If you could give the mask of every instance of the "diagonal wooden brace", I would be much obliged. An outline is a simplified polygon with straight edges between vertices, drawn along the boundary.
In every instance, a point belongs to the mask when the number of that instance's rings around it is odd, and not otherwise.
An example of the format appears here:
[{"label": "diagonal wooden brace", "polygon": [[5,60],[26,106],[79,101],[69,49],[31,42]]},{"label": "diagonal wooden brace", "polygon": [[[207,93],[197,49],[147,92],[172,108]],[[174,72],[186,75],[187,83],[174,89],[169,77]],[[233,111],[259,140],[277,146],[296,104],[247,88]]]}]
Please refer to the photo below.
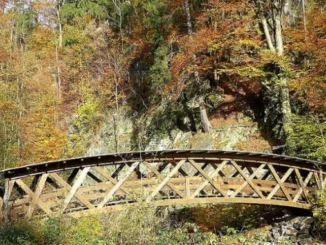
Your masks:
[{"label": "diagonal wooden brace", "polygon": [[321,182],[319,176],[317,172],[314,172],[313,177],[314,175],[316,185],[317,185],[318,190],[322,190]]},{"label": "diagonal wooden brace", "polygon": [[[52,178],[61,185],[69,192],[71,192],[72,188],[63,178],[56,173],[51,173],[50,176]],[[96,208],[92,205],[92,204],[77,191],[76,190],[75,196],[80,202],[90,209]]]},{"label": "diagonal wooden brace", "polygon": [[[115,185],[119,182],[117,180],[112,177],[111,176],[111,175],[107,173],[100,167],[95,167],[94,170],[96,171],[104,177],[113,184]],[[125,188],[121,187],[120,186],[120,190],[123,192],[127,195],[127,190]]]},{"label": "diagonal wooden brace", "polygon": [[231,162],[233,165],[242,176],[245,180],[252,188],[258,195],[260,198],[265,199],[265,197],[257,187],[242,170],[241,168],[235,161],[231,160]]},{"label": "diagonal wooden brace", "polygon": [[[201,190],[205,188],[205,186],[209,184],[209,180],[207,179],[205,179],[205,180],[195,191],[191,196],[190,198],[194,198],[199,194]],[[228,161],[226,160],[222,162],[209,176],[210,178],[214,178],[218,173],[218,172],[222,170]]]},{"label": "diagonal wooden brace", "polygon": [[136,162],[132,164],[132,165],[129,169],[125,176],[125,177],[118,181],[116,185],[109,191],[102,201],[97,207],[97,208],[101,208],[111,199],[118,189],[120,189],[123,184],[131,174],[136,168],[139,164],[141,162]]},{"label": "diagonal wooden brace", "polygon": [[199,165],[193,160],[189,160],[189,161],[203,176],[211,185],[225,197],[227,197],[227,194],[223,191],[221,187],[215,183],[207,173],[203,171]]},{"label": "diagonal wooden brace", "polygon": [[[151,164],[145,161],[145,162],[142,163],[156,175],[158,179],[163,180],[164,180],[165,177],[160,174]],[[166,185],[168,186],[180,196],[180,197],[185,198],[185,195],[171,183],[167,182]]]},{"label": "diagonal wooden brace", "polygon": [[[258,167],[260,168],[258,168],[253,172],[252,173],[249,177],[250,180],[252,180],[255,176],[259,174],[262,169],[266,166],[266,164],[262,164]],[[248,182],[244,181],[246,182],[243,182],[241,186],[231,195],[232,198],[236,197],[239,192],[242,191],[245,186],[248,185]]]},{"label": "diagonal wooden brace", "polygon": [[286,189],[283,184],[293,171],[294,170],[293,168],[289,168],[285,174],[282,178],[283,179],[280,179],[277,173],[272,165],[268,165],[268,169],[269,168],[271,172],[278,184],[275,186],[268,196],[267,199],[271,199],[278,190],[280,188],[281,188],[288,201],[292,201],[292,199],[290,195],[288,193]]},{"label": "diagonal wooden brace", "polygon": [[31,201],[31,203],[28,210],[26,214],[26,218],[29,219],[31,218],[37,204],[38,204],[39,198],[45,185],[48,174],[42,174],[41,178],[40,179],[38,184],[34,193],[34,195]]},{"label": "diagonal wooden brace", "polygon": [[[35,197],[35,195],[33,191],[20,179],[17,179],[16,182],[17,185],[29,196],[32,201]],[[53,214],[53,213],[49,207],[39,198],[36,203],[50,218]]]},{"label": "diagonal wooden brace", "polygon": [[164,179],[158,186],[145,201],[150,202],[157,194],[167,183],[178,171],[185,162],[187,160],[181,160],[171,171],[168,175],[168,176],[164,178]]},{"label": "diagonal wooden brace", "polygon": [[293,200],[294,202],[298,202],[297,201],[302,194],[303,193],[308,203],[309,201],[310,203],[307,191],[305,187],[306,187],[309,182],[311,177],[312,177],[313,173],[311,172],[309,172],[309,173],[304,182],[303,183],[302,177],[298,169],[295,169],[295,172],[297,176],[300,186],[298,193],[296,195]]},{"label": "diagonal wooden brace", "polygon": [[85,167],[81,172],[79,176],[73,185],[70,191],[66,197],[63,203],[63,206],[61,210],[61,213],[64,213],[65,210],[69,204],[72,198],[74,197],[77,190],[81,185],[86,177],[88,172],[90,169],[90,167]]}]

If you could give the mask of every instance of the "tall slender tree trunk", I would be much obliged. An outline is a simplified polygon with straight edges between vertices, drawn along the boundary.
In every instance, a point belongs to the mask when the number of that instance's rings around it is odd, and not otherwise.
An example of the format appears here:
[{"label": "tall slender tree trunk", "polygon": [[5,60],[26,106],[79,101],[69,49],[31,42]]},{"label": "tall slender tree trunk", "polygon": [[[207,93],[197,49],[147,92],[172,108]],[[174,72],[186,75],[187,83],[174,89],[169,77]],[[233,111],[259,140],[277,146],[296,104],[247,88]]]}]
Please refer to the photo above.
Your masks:
[{"label": "tall slender tree trunk", "polygon": [[62,24],[60,20],[58,21],[60,21],[59,24],[59,44],[58,44],[61,49],[62,46],[62,39],[63,41],[62,32]]},{"label": "tall slender tree trunk", "polygon": [[[275,91],[278,93],[280,100],[281,113],[282,113],[283,128],[285,136],[286,143],[289,150],[293,149],[293,143],[288,139],[293,131],[291,123],[291,116],[292,118],[289,92],[287,79],[285,74],[276,74],[278,77],[278,84],[274,87],[280,91]],[[272,31],[274,38],[274,44],[273,42],[267,22],[267,21],[263,16],[262,20],[262,24],[267,44],[270,50],[278,56],[281,57],[284,53],[284,48],[282,34],[282,16],[283,6],[278,6],[275,1],[275,5],[272,10],[272,16],[274,33],[272,29]],[[287,3],[286,7],[290,7],[290,2],[285,2]],[[291,9],[287,9],[286,11],[291,11]]]},{"label": "tall slender tree trunk", "polygon": [[61,99],[61,83],[62,85],[61,76],[61,70],[59,64],[59,56],[58,47],[61,48],[62,48],[62,39],[63,41],[62,32],[62,24],[60,16],[60,10],[63,3],[63,2],[64,1],[60,0],[57,5],[56,9],[56,13],[57,15],[59,32],[58,43],[56,46],[56,74],[55,78],[56,78],[58,94],[58,98]]},{"label": "tall slender tree trunk", "polygon": [[190,37],[193,33],[191,19],[189,4],[189,1],[187,0],[185,0],[184,4],[185,6],[186,15],[187,19],[187,26],[188,34]]},{"label": "tall slender tree trunk", "polygon": [[62,45],[62,41],[63,39],[62,35],[63,37],[62,30],[62,24],[60,16],[60,10],[63,3],[63,1],[59,1],[57,7],[57,12],[56,12],[58,20],[59,36],[59,44],[58,44],[61,49]]},{"label": "tall slender tree trunk", "polygon": [[276,51],[278,56],[282,56],[284,52],[283,42],[282,35],[281,15],[280,13],[279,13],[277,14],[276,14],[274,18],[275,28],[275,37]]},{"label": "tall slender tree trunk", "polygon": [[265,37],[267,42],[267,44],[270,50],[274,53],[275,53],[275,48],[273,44],[272,39],[270,35],[269,28],[268,30],[268,25],[265,17],[263,17],[262,20],[262,24],[264,32]]},{"label": "tall slender tree trunk", "polygon": [[[279,87],[280,91],[279,91],[281,107],[282,114],[283,120],[283,128],[288,147],[289,148],[293,148],[292,144],[288,140],[292,132],[291,119],[292,114],[291,111],[290,99],[287,79],[283,73],[279,79]],[[275,30],[275,36],[276,52],[278,56],[283,56],[284,52],[283,40],[282,35],[282,34],[281,11],[277,11],[274,16]]]},{"label": "tall slender tree trunk", "polygon": [[202,127],[204,132],[209,132],[212,127],[210,123],[208,118],[206,109],[204,99],[204,97],[202,96],[199,97],[199,102],[200,114]]},{"label": "tall slender tree trunk", "polygon": [[[205,133],[209,132],[209,131],[212,127],[210,123],[208,118],[203,95],[200,95],[199,98],[199,105],[201,122],[202,128]],[[193,29],[192,27],[190,11],[189,2],[188,0],[185,0],[184,4],[185,8],[186,15],[187,19],[187,28],[189,37],[191,38],[193,33]],[[200,77],[198,72],[197,69],[194,73],[195,77],[195,81],[198,87],[200,92],[200,85],[201,87],[200,81]]]},{"label": "tall slender tree trunk", "polygon": [[57,68],[56,66],[57,71],[56,78],[57,85],[58,95],[59,99],[61,99],[61,82],[62,84],[61,79],[61,70],[59,64],[59,59],[58,48],[56,45],[56,61],[57,65],[56,63]]},{"label": "tall slender tree trunk", "polygon": [[303,21],[304,26],[304,30],[306,33],[307,29],[306,19],[305,4],[305,0],[301,0],[302,6]]}]

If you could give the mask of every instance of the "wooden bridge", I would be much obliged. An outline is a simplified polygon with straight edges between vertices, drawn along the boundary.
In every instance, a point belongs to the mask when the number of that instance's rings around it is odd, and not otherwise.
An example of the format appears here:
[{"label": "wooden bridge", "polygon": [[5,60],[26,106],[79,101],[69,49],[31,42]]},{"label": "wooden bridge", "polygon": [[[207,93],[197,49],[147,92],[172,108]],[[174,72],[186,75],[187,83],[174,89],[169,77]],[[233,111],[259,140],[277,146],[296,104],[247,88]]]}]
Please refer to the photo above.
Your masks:
[{"label": "wooden bridge", "polygon": [[140,202],[150,205],[158,206],[221,203],[240,203],[274,205],[304,209],[310,209],[312,201],[326,182],[326,165],[313,161],[279,155],[233,151],[201,150],[166,150],[164,151],[136,152],[112,154],[55,161],[9,169],[0,172],[0,216],[5,219],[14,218],[49,217],[61,214],[68,214],[76,216],[119,210]]}]

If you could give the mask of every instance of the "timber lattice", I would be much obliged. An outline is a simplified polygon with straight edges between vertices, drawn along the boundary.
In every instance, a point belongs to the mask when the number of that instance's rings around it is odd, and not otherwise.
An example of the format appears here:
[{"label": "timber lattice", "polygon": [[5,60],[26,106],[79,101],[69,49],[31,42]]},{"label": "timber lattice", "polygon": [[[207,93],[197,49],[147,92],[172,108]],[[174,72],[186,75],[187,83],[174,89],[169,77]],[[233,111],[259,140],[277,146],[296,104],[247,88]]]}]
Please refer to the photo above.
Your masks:
[{"label": "timber lattice", "polygon": [[274,205],[305,209],[310,209],[312,201],[326,182],[326,166],[320,163],[303,159],[270,154],[232,151],[202,150],[167,150],[163,151],[135,152],[76,158],[26,166],[0,171],[3,185],[0,189],[0,217],[5,219],[14,218],[50,217],[55,215],[66,214],[77,216],[120,210],[136,203],[143,202],[156,206],[201,204],[214,203],[240,203]]}]

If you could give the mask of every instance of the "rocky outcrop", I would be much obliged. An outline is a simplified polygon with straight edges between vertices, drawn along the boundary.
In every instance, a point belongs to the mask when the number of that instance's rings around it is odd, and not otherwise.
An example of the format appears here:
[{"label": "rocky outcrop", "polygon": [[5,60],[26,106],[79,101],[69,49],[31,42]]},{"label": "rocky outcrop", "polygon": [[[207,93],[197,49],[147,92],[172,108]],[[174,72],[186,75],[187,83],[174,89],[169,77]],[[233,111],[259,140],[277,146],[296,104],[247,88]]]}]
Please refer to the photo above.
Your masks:
[{"label": "rocky outcrop", "polygon": [[77,116],[75,122],[70,128],[69,141],[71,146],[72,156],[79,155],[95,155],[116,152],[124,152],[142,150],[186,149],[212,149],[237,150],[271,152],[271,147],[269,142],[262,136],[258,123],[254,121],[253,117],[244,113],[234,113],[227,118],[217,114],[212,115],[210,122],[213,128],[207,133],[203,133],[199,127],[195,133],[187,123],[189,118],[183,113],[177,110],[171,109],[166,105],[161,105],[152,115],[142,115],[128,107],[121,107],[118,114],[113,110],[109,110],[98,123],[94,126],[94,130],[88,130],[87,123],[83,123],[81,116]]},{"label": "rocky outcrop", "polygon": [[313,238],[315,234],[314,219],[311,217],[297,217],[287,221],[283,221],[279,223],[276,223],[270,227],[269,232],[269,242],[265,243],[266,245],[283,244],[308,245],[313,244]]}]

